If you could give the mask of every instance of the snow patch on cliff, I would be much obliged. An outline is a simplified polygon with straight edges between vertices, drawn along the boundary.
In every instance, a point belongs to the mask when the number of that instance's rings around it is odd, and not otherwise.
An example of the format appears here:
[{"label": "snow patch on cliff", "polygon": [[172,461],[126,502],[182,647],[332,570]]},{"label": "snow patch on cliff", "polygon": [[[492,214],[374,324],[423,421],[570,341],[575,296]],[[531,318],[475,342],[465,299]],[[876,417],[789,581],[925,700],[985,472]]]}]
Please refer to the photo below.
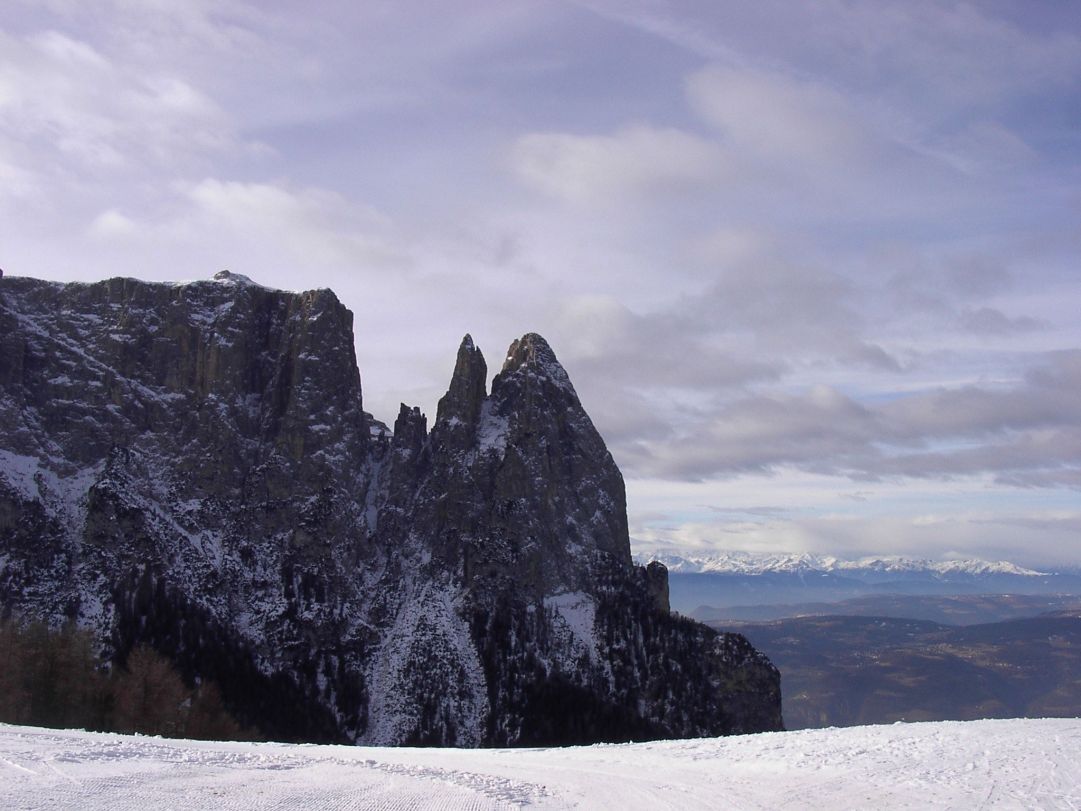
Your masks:
[{"label": "snow patch on cliff", "polygon": [[585,653],[591,661],[596,661],[598,652],[595,630],[596,604],[590,596],[580,591],[573,591],[549,596],[544,599],[544,606],[553,622],[553,626],[557,633],[568,635],[577,653]]},{"label": "snow patch on cliff", "polygon": [[[412,737],[430,732],[432,724],[445,724],[451,730],[456,746],[479,746],[483,739],[484,722],[489,712],[486,683],[481,663],[471,638],[468,625],[455,609],[454,592],[449,586],[427,583],[420,585],[411,583],[404,591],[397,615],[370,670],[369,728],[361,740],[366,744],[391,745],[405,743]],[[424,718],[426,709],[432,712]]]},{"label": "snow patch on cliff", "polygon": [[509,418],[493,413],[491,400],[485,400],[482,405],[477,432],[477,447],[479,453],[495,452],[501,456],[505,453],[509,431]]},{"label": "snow patch on cliff", "polygon": [[23,456],[4,450],[0,449],[0,475],[8,484],[11,489],[24,501],[33,501],[38,499],[40,495],[38,485],[35,478],[39,472],[39,459],[32,457]]}]

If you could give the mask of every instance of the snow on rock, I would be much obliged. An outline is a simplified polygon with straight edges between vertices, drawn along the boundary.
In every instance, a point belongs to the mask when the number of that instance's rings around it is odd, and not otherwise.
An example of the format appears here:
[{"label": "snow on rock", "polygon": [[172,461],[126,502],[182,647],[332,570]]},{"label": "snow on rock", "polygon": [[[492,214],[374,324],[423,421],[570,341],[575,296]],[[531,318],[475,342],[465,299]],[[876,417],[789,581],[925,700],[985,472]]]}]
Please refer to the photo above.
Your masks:
[{"label": "snow on rock", "polygon": [[595,630],[596,604],[590,596],[582,592],[566,592],[544,598],[544,608],[553,614],[555,630],[569,634],[576,652],[585,653],[592,661],[598,657],[597,640]]},{"label": "snow on rock", "polygon": [[370,712],[374,720],[363,739],[366,743],[389,744],[404,742],[431,743],[436,726],[425,715],[434,714],[438,723],[453,731],[455,746],[477,746],[481,744],[483,722],[489,711],[483,671],[466,624],[455,609],[452,593],[434,583],[409,584],[403,596],[396,619],[372,667]]},{"label": "snow on rock", "polygon": [[485,401],[482,406],[477,434],[477,450],[481,453],[495,452],[501,456],[505,452],[509,430],[509,418],[492,412],[492,405],[490,401]]},{"label": "snow on rock", "polygon": [[247,276],[227,270],[222,270],[213,276],[214,281],[224,284],[229,284],[240,287],[260,286]]},{"label": "snow on rock", "polygon": [[39,460],[35,457],[24,456],[0,449],[0,481],[6,480],[9,486],[25,501],[32,501],[39,497],[39,488],[35,478],[39,473]]},{"label": "snow on rock", "polygon": [[146,808],[225,809],[314,808],[355,809],[570,809],[769,809],[928,808],[1077,809],[1081,803],[1081,719],[920,723],[585,747],[512,750],[409,749],[188,741],[0,725],[0,788],[6,809],[71,808],[123,811]]}]

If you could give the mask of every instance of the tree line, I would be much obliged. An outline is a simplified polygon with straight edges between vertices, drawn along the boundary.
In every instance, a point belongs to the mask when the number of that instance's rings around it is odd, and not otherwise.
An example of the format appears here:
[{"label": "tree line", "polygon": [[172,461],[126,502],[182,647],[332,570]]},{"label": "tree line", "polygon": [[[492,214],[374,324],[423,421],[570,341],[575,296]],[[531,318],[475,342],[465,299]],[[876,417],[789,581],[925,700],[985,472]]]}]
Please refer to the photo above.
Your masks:
[{"label": "tree line", "polygon": [[57,630],[37,621],[23,626],[10,621],[0,622],[0,722],[58,728],[72,728],[211,740],[255,739],[255,731],[243,728],[225,708],[218,685],[206,679],[195,685],[186,684],[169,660],[145,644],[134,647],[121,663],[109,664],[96,655],[93,635],[70,624]]}]

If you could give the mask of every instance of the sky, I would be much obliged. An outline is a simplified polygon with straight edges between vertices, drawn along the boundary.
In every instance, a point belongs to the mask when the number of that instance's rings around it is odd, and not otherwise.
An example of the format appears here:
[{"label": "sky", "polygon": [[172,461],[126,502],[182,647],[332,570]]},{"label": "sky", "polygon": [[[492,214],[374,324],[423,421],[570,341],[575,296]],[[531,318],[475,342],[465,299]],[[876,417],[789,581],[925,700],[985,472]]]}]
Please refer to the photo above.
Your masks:
[{"label": "sky", "polygon": [[0,265],[6,274],[70,281],[129,276],[150,280],[204,279],[224,268],[285,290],[330,287],[353,312],[366,409],[389,423],[403,401],[434,415],[463,335],[470,332],[495,372],[511,339],[535,330],[551,343],[626,478],[633,549],[699,555],[730,551],[999,558],[1036,566],[1081,563],[1081,6],[1053,0],[942,1],[528,0],[242,2],[238,0],[6,0],[0,7]]}]

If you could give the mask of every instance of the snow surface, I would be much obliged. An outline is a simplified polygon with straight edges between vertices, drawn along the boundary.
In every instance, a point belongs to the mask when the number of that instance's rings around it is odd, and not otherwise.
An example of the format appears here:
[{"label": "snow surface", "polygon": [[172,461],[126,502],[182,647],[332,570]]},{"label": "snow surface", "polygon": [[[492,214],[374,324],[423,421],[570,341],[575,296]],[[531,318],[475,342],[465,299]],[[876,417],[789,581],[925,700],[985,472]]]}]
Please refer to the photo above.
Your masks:
[{"label": "snow surface", "polygon": [[485,750],[411,749],[183,741],[0,725],[0,804],[7,809],[271,809],[502,809],[524,807],[547,809],[701,809],[1002,808],[1079,809],[1081,800],[1081,718],[928,723],[771,733],[725,738],[553,749]]}]

